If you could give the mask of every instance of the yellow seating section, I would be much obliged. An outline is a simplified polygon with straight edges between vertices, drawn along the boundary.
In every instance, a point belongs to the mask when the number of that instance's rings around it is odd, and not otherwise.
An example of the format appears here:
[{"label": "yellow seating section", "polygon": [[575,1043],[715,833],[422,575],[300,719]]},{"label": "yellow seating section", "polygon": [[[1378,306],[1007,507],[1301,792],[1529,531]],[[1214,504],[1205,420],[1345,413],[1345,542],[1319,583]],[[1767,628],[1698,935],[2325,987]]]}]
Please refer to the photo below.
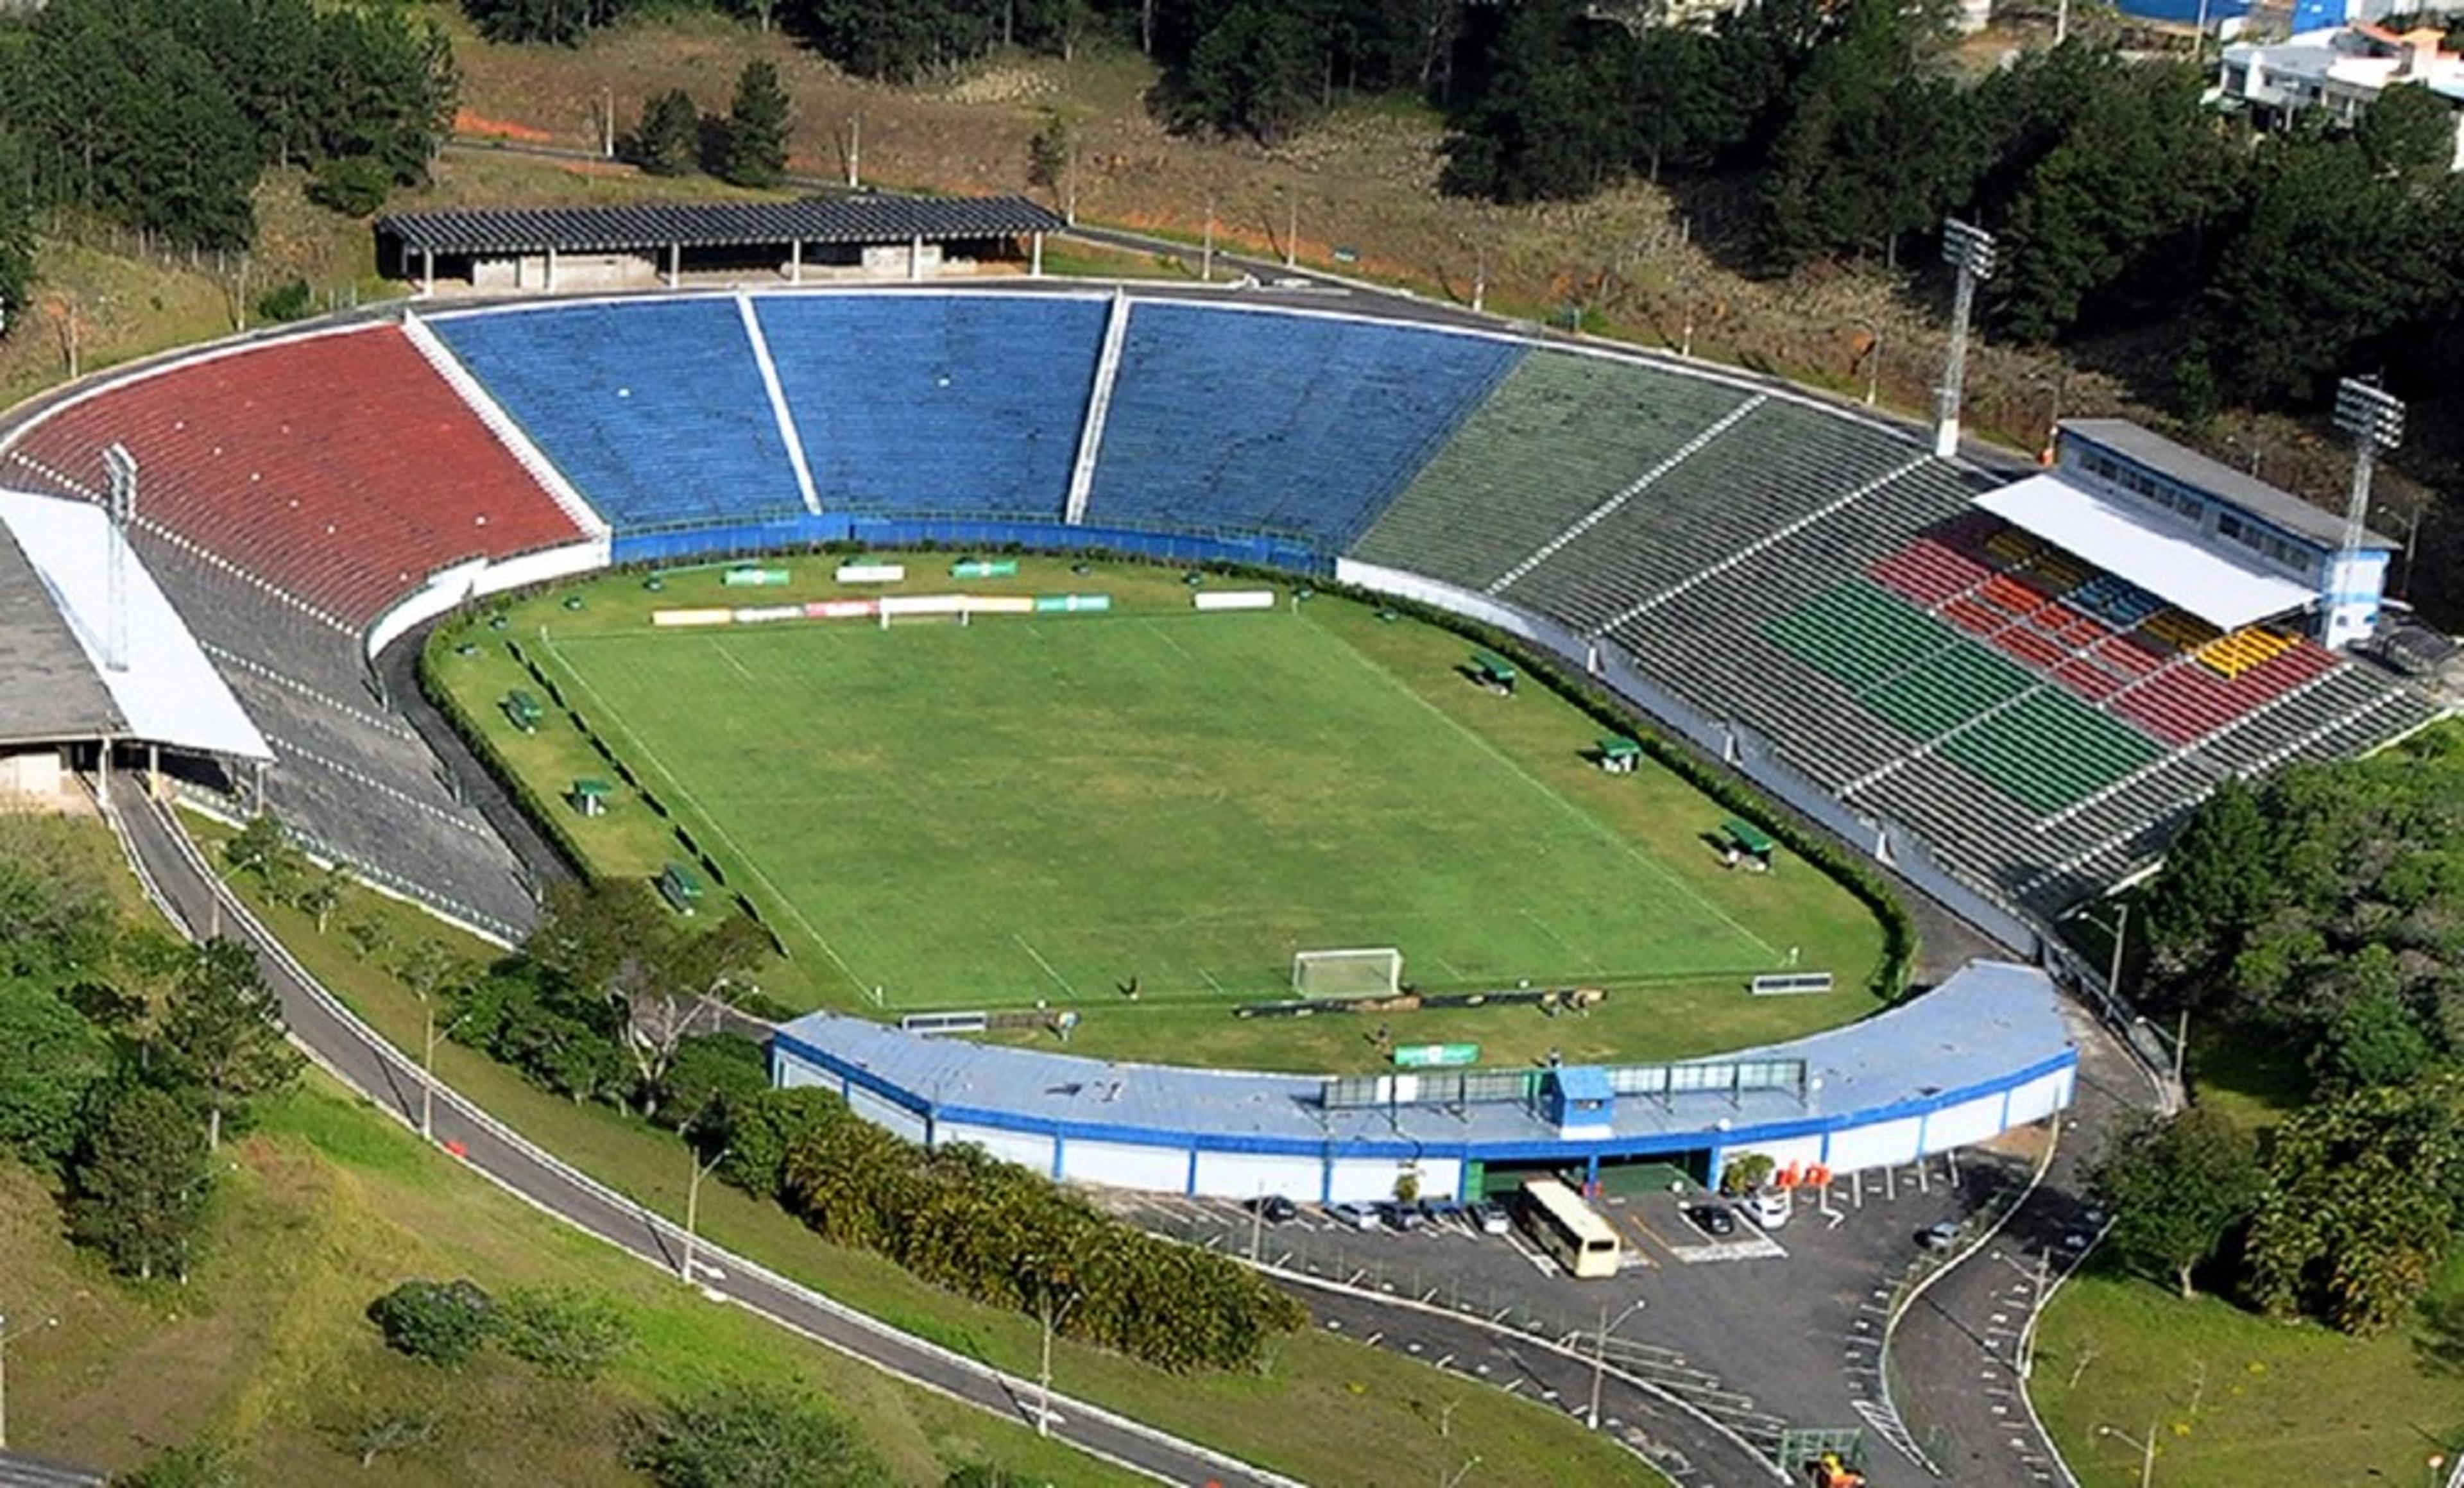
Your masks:
[{"label": "yellow seating section", "polygon": [[2228,679],[2235,678],[2285,653],[2298,644],[2294,638],[2260,627],[2247,627],[2228,634],[2196,649],[2197,661]]},{"label": "yellow seating section", "polygon": [[2196,651],[2219,639],[2220,633],[2215,627],[2178,609],[2167,608],[2151,617],[2142,628],[2147,636],[2177,651]]}]

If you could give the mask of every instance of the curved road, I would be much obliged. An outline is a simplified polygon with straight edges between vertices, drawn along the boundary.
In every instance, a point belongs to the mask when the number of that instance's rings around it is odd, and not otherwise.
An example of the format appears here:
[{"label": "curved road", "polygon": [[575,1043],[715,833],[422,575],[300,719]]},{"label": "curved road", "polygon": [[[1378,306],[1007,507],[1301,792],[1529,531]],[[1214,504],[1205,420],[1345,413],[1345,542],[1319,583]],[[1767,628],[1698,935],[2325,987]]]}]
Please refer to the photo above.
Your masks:
[{"label": "curved road", "polygon": [[[319,1065],[407,1125],[417,1127],[422,1081],[416,1066],[344,1009],[223,887],[163,805],[149,800],[135,776],[120,775],[111,783],[107,810],[148,893],[192,936],[217,930],[251,943],[298,1040]],[[917,1385],[1005,1418],[1034,1421],[1037,1386],[887,1325],[702,1240],[695,1251],[706,1292]],[[562,1164],[440,1083],[433,1100],[434,1138],[456,1147],[469,1167],[529,1204],[671,1273],[678,1268],[682,1231],[655,1214]],[[1051,1398],[1050,1434],[1089,1454],[1164,1482],[1234,1488],[1300,1488],[1294,1481],[1056,1392]]]}]

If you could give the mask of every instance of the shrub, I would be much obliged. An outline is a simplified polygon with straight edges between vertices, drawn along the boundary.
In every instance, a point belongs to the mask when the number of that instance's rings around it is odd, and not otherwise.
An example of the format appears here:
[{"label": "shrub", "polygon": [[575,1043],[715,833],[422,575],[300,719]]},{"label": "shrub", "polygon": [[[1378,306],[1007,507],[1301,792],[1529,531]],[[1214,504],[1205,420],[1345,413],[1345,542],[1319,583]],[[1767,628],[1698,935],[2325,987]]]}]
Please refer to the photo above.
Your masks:
[{"label": "shrub", "polygon": [[574,1289],[515,1288],[507,1294],[497,1314],[497,1335],[507,1352],[554,1378],[581,1381],[593,1379],[631,1344],[633,1331],[627,1316],[604,1295]]},{"label": "shrub", "polygon": [[304,278],[295,277],[268,290],[257,298],[254,308],[260,319],[269,322],[288,322],[305,318],[315,312],[313,293]]},{"label": "shrub", "polygon": [[763,1383],[721,1386],[691,1400],[671,1401],[638,1424],[627,1461],[663,1488],[828,1488],[883,1481],[886,1477],[843,1421],[815,1398],[792,1389]]},{"label": "shrub", "polygon": [[458,1368],[490,1340],[499,1325],[497,1310],[488,1292],[465,1278],[449,1282],[415,1280],[405,1282],[370,1302],[366,1315],[380,1327],[389,1346],[410,1356],[446,1368]]},{"label": "shrub", "polygon": [[304,191],[310,201],[348,217],[369,216],[383,207],[392,187],[390,174],[383,164],[367,156],[333,156],[319,162]]}]

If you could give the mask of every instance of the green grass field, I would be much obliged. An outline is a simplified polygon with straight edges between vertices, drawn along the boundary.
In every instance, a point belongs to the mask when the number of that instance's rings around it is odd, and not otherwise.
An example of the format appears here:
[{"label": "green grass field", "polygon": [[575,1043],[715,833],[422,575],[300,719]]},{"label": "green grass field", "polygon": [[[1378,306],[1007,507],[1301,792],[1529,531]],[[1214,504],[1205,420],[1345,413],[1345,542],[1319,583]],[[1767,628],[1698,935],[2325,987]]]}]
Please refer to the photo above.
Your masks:
[{"label": "green grass field", "polygon": [[1274,995],[1289,985],[1293,952],[1309,948],[1398,946],[1412,979],[1433,988],[1617,983],[1770,970],[1782,956],[1648,853],[1415,695],[1312,618],[1314,606],[1293,613],[987,620],[971,625],[829,626],[573,636],[547,647],[582,683],[581,697],[619,721],[619,750],[650,766],[793,912],[789,923],[860,993],[882,987],[894,1009],[1090,1000],[1136,979],[1143,998]]},{"label": "green grass field", "polygon": [[[649,595],[639,579],[612,579],[517,604],[503,628],[451,632],[434,651],[435,671],[502,761],[551,801],[573,777],[609,771],[562,714],[523,735],[495,708],[510,687],[538,688],[510,654],[517,645],[782,937],[790,958],[764,986],[785,1003],[875,1010],[1075,1006],[1086,1052],[1327,1069],[1364,1061],[1354,1019],[1238,1020],[1232,1004],[1287,996],[1296,949],[1396,946],[1423,989],[1594,985],[1614,993],[1588,1019],[1549,1019],[1529,1008],[1416,1013],[1398,1039],[1482,1042],[1492,1058],[1687,1057],[1861,1017],[1882,939],[1873,916],[1839,886],[1786,852],[1771,875],[1730,872],[1710,845],[1727,811],[1657,765],[1611,777],[1585,757],[1600,727],[1542,688],[1501,699],[1460,674],[1469,648],[1459,636],[1325,596],[1269,612],[1198,614],[1174,572],[1028,559],[1020,579],[974,588],[1104,590],[1116,600],[1108,616],[981,617],[973,624],[812,622],[704,629],[654,629],[650,609],[747,600],[709,572],[671,574]],[[596,821],[549,807],[596,872],[649,875],[682,854],[665,821],[628,791]],[[1827,997],[1750,999],[1746,979],[1792,961],[1836,973],[1842,990]],[[827,559],[803,559],[762,603],[835,595]],[[909,589],[953,588],[930,556],[913,559]]]}]

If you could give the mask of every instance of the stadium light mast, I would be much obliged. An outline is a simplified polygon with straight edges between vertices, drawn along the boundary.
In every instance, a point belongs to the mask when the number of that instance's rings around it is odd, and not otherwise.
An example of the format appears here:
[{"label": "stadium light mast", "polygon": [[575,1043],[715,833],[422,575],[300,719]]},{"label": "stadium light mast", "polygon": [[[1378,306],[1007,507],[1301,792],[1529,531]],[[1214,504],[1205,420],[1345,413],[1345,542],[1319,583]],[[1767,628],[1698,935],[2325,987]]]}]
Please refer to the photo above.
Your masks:
[{"label": "stadium light mast", "polygon": [[2404,403],[2379,386],[2375,378],[2345,378],[2340,383],[2334,405],[2334,424],[2354,441],[2355,460],[2341,546],[2328,584],[2325,641],[2332,646],[2360,637],[2361,623],[2366,618],[2356,601],[2365,593],[2376,593],[2358,581],[2375,464],[2379,455],[2400,445],[2407,414]]},{"label": "stadium light mast", "polygon": [[1944,376],[1940,389],[1934,454],[1945,459],[1955,457],[1959,442],[1966,357],[1976,285],[1991,278],[1995,271],[1997,248],[1994,236],[1983,230],[1953,218],[1945,220],[1943,256],[1957,272],[1950,340]]},{"label": "stadium light mast", "polygon": [[114,443],[102,453],[108,478],[107,493],[105,664],[110,671],[122,672],[128,670],[129,631],[127,591],[127,530],[135,519],[138,501],[138,462],[123,444]]}]

